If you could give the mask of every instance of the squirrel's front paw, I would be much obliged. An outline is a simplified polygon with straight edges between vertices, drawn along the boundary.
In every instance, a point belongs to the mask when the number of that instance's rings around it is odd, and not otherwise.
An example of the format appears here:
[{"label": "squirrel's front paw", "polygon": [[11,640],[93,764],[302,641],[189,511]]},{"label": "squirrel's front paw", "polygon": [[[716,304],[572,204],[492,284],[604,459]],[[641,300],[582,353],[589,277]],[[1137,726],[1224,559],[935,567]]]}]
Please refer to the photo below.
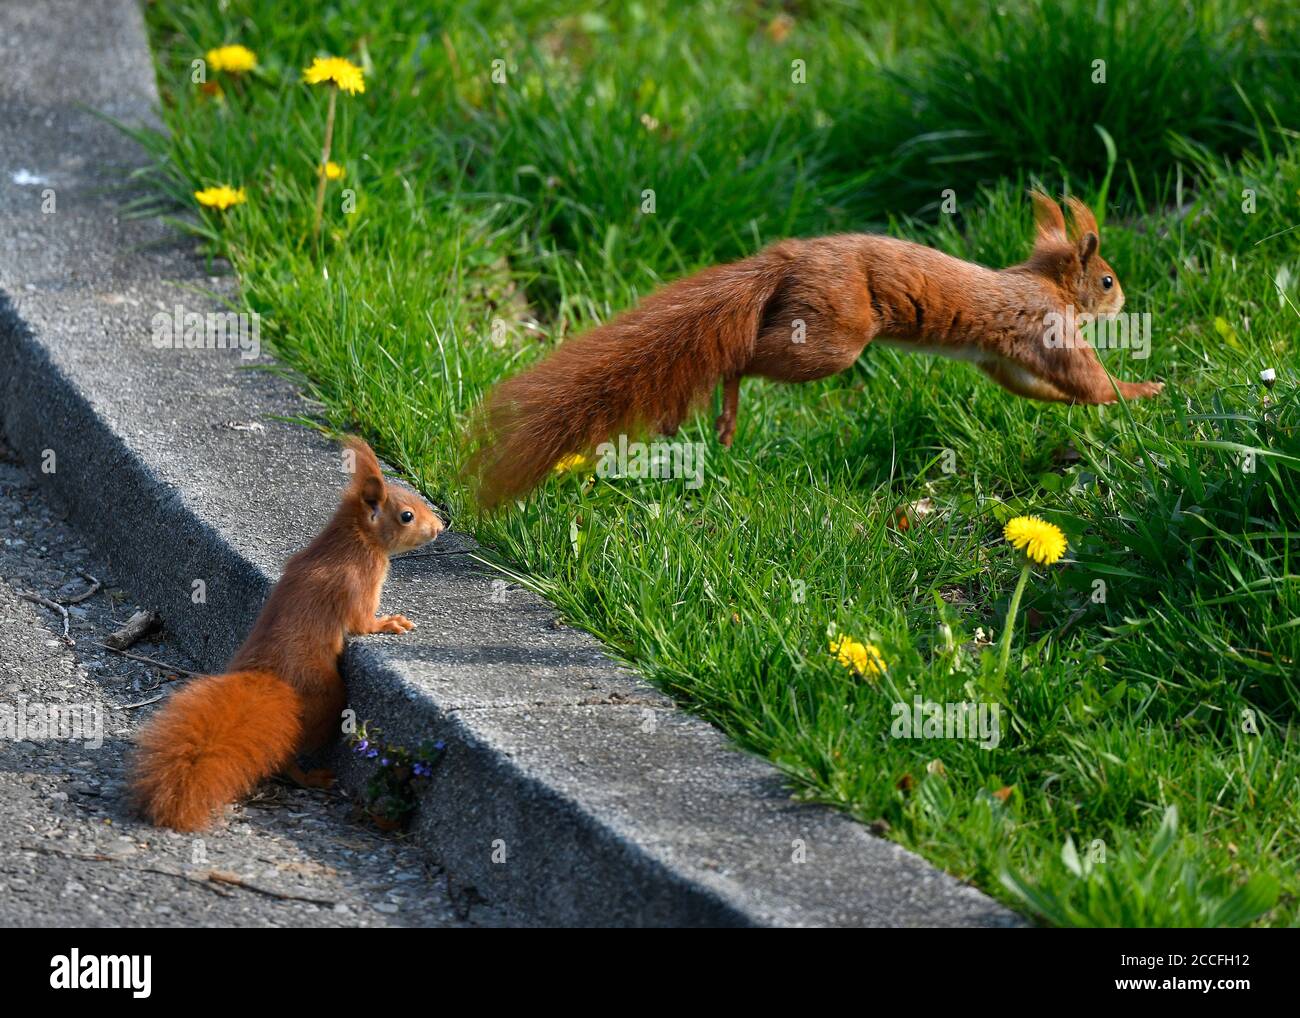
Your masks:
[{"label": "squirrel's front paw", "polygon": [[414,629],[416,625],[402,614],[381,616],[375,619],[374,627],[370,632],[377,633],[403,634]]},{"label": "squirrel's front paw", "polygon": [[1140,382],[1136,383],[1120,382],[1119,387],[1121,395],[1127,400],[1149,397],[1157,395],[1163,390],[1164,382]]}]

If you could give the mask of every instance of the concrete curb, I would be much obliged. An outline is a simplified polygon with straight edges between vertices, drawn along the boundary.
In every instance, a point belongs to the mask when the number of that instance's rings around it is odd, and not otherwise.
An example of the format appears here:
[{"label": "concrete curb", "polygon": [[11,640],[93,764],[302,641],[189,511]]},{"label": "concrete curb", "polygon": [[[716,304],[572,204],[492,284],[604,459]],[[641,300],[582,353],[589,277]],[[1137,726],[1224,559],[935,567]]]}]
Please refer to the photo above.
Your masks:
[{"label": "concrete curb", "polygon": [[[236,351],[155,349],[149,322],[156,312],[216,310],[216,298],[197,296],[196,288],[230,295],[233,281],[208,277],[188,245],[155,220],[123,220],[120,199],[104,189],[143,161],[130,142],[81,104],[144,123],[157,99],[139,10],[128,0],[56,0],[36,12],[0,6],[0,57],[18,74],[0,83],[0,304],[0,363],[6,365],[0,413],[9,440],[130,585],[162,612],[169,628],[208,668],[220,668],[248,628],[281,564],[327,518],[343,480],[336,450],[314,434],[272,419],[304,412],[294,386],[276,373],[248,370]],[[399,744],[445,739],[449,750],[425,787],[412,834],[459,884],[547,924],[1013,926],[1024,922],[990,899],[830,809],[793,803],[777,770],[732,748],[722,735],[607,658],[594,638],[557,624],[551,607],[525,590],[493,587],[494,576],[459,554],[395,562],[383,605],[420,623],[413,635],[354,640],[344,657],[352,707]],[[365,763],[341,750],[336,761],[346,785],[357,790],[368,775]],[[473,548],[464,535],[450,534],[437,550]],[[64,75],[63,60],[74,49],[81,63],[77,75]],[[42,193],[53,189],[58,213],[42,212]],[[193,603],[194,581],[205,583],[206,604]]]}]

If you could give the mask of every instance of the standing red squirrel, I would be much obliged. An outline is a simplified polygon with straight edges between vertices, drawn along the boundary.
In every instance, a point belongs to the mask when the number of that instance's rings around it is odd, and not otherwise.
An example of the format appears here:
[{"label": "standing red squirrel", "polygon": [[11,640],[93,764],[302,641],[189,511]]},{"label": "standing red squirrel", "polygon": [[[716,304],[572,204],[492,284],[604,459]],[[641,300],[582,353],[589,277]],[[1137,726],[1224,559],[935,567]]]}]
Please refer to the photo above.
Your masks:
[{"label": "standing red squirrel", "polygon": [[1068,231],[1060,205],[1041,192],[1031,192],[1038,233],[1028,261],[995,271],[902,239],[864,234],[785,240],[739,262],[711,268],[666,286],[617,318],[565,343],[539,364],[498,385],[485,401],[477,426],[469,469],[476,477],[480,502],[489,508],[530,491],[564,455],[588,452],[618,433],[651,430],[671,435],[721,381],[724,408],[715,425],[720,443],[730,446],[735,430],[741,377],[755,375],[782,382],[803,382],[830,376],[850,367],[871,340],[969,361],[1013,394],[1042,400],[1097,404],[1157,394],[1163,383],[1118,381],[1106,372],[1088,341],[1077,333],[1050,343],[1048,331],[1068,313],[1117,314],[1125,300],[1113,270],[1099,255],[1099,229],[1091,210],[1075,198],[1068,199],[1073,221]]},{"label": "standing red squirrel", "polygon": [[346,700],[338,664],[347,634],[406,633],[415,625],[402,615],[375,616],[392,554],[421,546],[437,537],[445,525],[416,492],[384,478],[372,449],[358,438],[347,440],[356,470],[335,514],[309,546],[290,559],[249,634],[223,674],[198,678],[168,700],[140,735],[131,788],[135,804],[152,823],[188,832],[206,827],[216,809],[248,793],[262,779],[283,771],[303,784],[327,785],[333,777],[324,771],[301,772],[295,757],[324,745],[338,729]]}]

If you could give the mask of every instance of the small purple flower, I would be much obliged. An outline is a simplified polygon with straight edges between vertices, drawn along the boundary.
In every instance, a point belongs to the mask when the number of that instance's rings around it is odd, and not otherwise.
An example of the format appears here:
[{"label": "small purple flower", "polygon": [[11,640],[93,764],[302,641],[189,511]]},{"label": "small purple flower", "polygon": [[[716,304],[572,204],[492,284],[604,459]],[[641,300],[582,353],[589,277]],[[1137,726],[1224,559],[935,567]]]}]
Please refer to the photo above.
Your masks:
[{"label": "small purple flower", "polygon": [[369,741],[363,738],[355,747],[355,752],[362,753],[369,749]]},{"label": "small purple flower", "polygon": [[380,760],[380,765],[385,767],[389,766],[391,762],[389,758],[385,757]]},{"label": "small purple flower", "polygon": [[377,748],[372,748],[365,754],[367,759],[374,759],[380,754]]},{"label": "small purple flower", "polygon": [[440,752],[444,750],[446,745],[445,741],[441,740],[435,741],[434,748],[435,750]]}]

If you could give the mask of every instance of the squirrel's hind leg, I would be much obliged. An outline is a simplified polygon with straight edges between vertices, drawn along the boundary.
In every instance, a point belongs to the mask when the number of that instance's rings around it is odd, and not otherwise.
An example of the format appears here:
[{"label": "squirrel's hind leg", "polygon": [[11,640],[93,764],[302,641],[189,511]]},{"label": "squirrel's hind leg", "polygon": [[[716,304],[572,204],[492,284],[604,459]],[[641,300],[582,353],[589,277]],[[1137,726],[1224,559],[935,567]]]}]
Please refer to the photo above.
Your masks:
[{"label": "squirrel's hind leg", "polygon": [[335,773],[328,769],[321,768],[304,771],[295,760],[283,769],[282,776],[302,788],[328,789],[333,787],[336,782]]},{"label": "squirrel's hind leg", "polygon": [[733,441],[737,423],[740,377],[739,375],[726,378],[723,383],[723,405],[722,412],[714,422],[718,440],[724,447],[730,447]]}]

